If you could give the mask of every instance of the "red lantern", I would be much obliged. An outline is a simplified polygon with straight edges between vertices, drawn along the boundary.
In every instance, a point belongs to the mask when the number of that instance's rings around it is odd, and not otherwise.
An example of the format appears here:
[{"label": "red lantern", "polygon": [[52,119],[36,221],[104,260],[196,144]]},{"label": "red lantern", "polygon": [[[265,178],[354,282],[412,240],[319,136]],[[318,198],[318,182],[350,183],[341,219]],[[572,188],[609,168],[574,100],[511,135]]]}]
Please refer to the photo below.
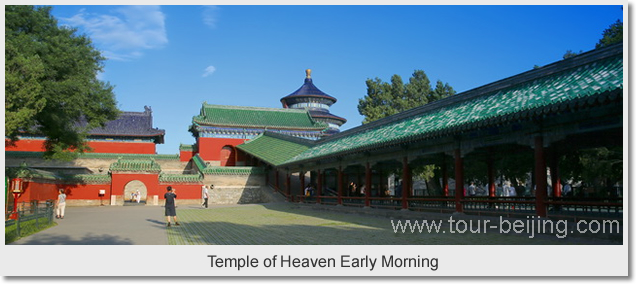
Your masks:
[{"label": "red lantern", "polygon": [[18,178],[16,178],[12,180],[12,192],[14,196],[14,204],[13,208],[12,219],[16,219],[18,217],[17,214],[17,202],[19,197],[23,192],[22,187],[23,183],[22,179]]}]

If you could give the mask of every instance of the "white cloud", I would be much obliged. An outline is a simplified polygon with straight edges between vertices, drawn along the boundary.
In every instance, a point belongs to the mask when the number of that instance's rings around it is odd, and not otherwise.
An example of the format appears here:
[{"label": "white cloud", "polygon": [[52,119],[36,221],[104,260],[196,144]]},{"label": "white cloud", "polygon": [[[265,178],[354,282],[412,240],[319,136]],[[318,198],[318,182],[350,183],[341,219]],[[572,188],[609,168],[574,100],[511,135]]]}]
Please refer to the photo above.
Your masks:
[{"label": "white cloud", "polygon": [[88,13],[84,10],[70,18],[62,18],[63,23],[71,26],[80,28],[88,35],[107,58],[117,60],[128,60],[137,58],[143,55],[143,50],[160,48],[168,43],[165,26],[165,16],[159,6],[123,6],[114,10],[112,14],[98,14]]},{"label": "white cloud", "polygon": [[204,24],[209,27],[212,28],[216,28],[216,24],[218,20],[218,10],[219,10],[218,6],[203,6],[203,10],[202,15]]},{"label": "white cloud", "polygon": [[205,68],[202,77],[206,77],[210,75],[216,71],[216,68],[213,66],[209,66]]}]

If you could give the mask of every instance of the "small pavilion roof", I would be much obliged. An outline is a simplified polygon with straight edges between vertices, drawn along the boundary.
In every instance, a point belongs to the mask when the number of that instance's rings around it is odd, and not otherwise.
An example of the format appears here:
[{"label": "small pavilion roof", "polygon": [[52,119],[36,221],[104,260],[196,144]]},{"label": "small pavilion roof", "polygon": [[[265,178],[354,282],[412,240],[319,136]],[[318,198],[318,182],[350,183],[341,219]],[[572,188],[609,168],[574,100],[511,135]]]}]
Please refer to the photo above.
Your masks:
[{"label": "small pavilion roof", "polygon": [[324,129],[328,126],[323,123],[317,122],[312,118],[307,110],[292,109],[253,107],[218,105],[213,105],[205,103],[202,106],[200,115],[193,117],[193,123],[202,126],[229,127],[243,127],[256,128],[279,129],[312,130],[320,131]]},{"label": "small pavilion roof", "polygon": [[342,125],[348,121],[346,119],[336,115],[329,113],[331,112],[318,111],[314,110],[310,110],[310,113],[313,118],[319,118],[332,119],[340,121]]},{"label": "small pavilion roof", "polygon": [[294,98],[312,97],[316,97],[323,98],[330,100],[334,103],[338,100],[337,99],[323,92],[314,85],[311,76],[311,69],[306,70],[307,74],[304,83],[301,87],[292,93],[285,97],[281,98],[281,101],[284,105],[286,100]]}]

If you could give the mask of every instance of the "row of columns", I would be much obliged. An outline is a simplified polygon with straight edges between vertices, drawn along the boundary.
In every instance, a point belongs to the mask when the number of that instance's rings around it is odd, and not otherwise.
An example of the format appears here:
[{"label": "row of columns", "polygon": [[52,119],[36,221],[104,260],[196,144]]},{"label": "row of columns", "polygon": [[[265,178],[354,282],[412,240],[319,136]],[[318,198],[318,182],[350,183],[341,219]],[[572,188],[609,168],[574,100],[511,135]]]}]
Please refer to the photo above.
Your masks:
[{"label": "row of columns", "polygon": [[[534,176],[536,188],[535,198],[536,202],[536,214],[544,218],[547,214],[546,200],[547,198],[547,175],[546,152],[544,148],[544,141],[542,136],[536,136],[534,139],[534,158],[535,162],[534,169]],[[464,212],[462,201],[464,197],[464,169],[462,153],[459,147],[454,150],[455,176],[456,189],[454,199],[456,212]],[[408,162],[408,157],[404,156],[402,160],[402,186],[401,207],[408,210],[408,199],[410,195],[412,184],[411,168]],[[552,150],[550,162],[551,174],[551,179],[553,186],[553,197],[561,197],[561,189],[557,163],[558,161],[556,153]],[[490,156],[487,161],[488,193],[490,197],[495,197],[496,192],[495,183],[495,179],[494,160]],[[370,162],[365,162],[365,183],[368,187],[364,194],[364,206],[370,207],[372,176],[372,171]],[[341,165],[337,170],[337,204],[342,205],[344,186],[344,175]],[[441,162],[444,196],[449,196],[447,167],[445,162]],[[319,168],[317,171],[317,203],[321,202],[323,183],[323,173]],[[286,195],[291,199],[291,192],[290,173],[288,172],[285,179],[286,191]],[[305,172],[299,172],[301,192],[305,187]],[[275,171],[275,188],[280,191],[278,170]]]}]

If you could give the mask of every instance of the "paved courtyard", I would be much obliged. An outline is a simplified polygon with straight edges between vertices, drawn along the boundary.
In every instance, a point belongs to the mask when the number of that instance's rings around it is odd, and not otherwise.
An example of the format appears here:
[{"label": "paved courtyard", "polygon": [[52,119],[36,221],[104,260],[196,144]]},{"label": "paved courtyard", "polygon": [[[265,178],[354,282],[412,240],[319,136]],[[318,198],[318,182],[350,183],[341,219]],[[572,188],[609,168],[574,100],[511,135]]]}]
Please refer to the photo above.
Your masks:
[{"label": "paved courtyard", "polygon": [[[181,226],[166,227],[162,207],[139,206],[109,207],[67,207],[67,218],[57,221],[58,225],[41,232],[14,242],[15,245],[206,245],[287,245],[306,244],[329,245],[443,245],[556,244],[616,244],[607,240],[587,238],[557,238],[553,235],[541,235],[529,239],[528,235],[514,234],[500,234],[498,230],[490,229],[485,233],[450,233],[446,224],[442,229],[445,233],[410,232],[410,231],[395,233],[391,221],[397,222],[400,218],[381,216],[388,211],[376,209],[352,209],[347,212],[335,212],[316,205],[304,205],[284,203],[257,204],[225,206],[215,206],[205,209],[192,206],[181,206],[176,209]],[[408,216],[419,216],[419,221],[431,216],[409,212]],[[458,226],[460,231],[466,227]]]}]

